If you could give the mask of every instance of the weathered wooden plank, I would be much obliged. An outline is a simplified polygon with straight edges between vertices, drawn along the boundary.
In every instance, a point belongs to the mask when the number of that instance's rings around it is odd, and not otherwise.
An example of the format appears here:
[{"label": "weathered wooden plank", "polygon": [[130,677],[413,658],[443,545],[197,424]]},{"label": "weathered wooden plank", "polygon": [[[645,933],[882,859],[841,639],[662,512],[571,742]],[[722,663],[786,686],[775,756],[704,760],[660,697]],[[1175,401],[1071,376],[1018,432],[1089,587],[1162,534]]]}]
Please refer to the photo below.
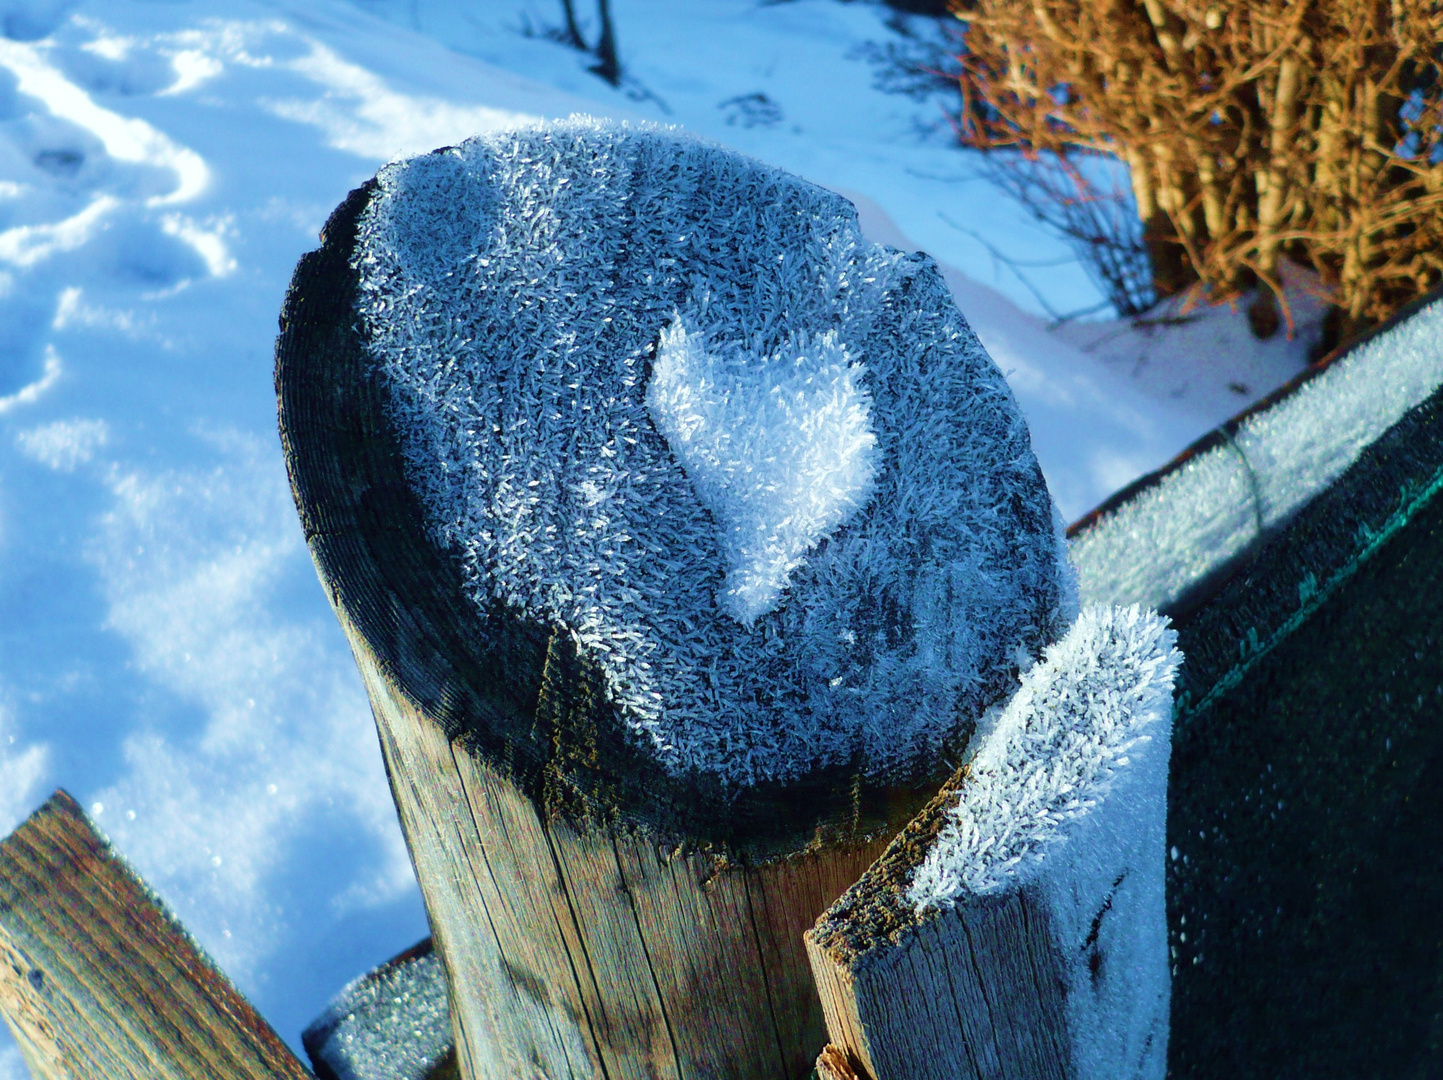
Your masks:
[{"label": "weathered wooden plank", "polygon": [[33,1074],[42,1080],[197,1080],[224,1077],[239,1080],[299,1080],[310,1075],[270,1027],[205,956],[183,928],[92,825],[70,795],[60,791],[0,844],[0,1007]]},{"label": "weathered wooden plank", "polygon": [[1031,671],[971,760],[807,935],[808,951],[827,1018],[830,1042],[859,1076],[892,1080],[1161,1080],[1166,1068],[1168,966],[1163,887],[1166,790],[1172,677],[1178,658],[1163,620],[1131,610],[1092,608]]},{"label": "weathered wooden plank", "polygon": [[819,1013],[806,952],[798,945],[815,920],[807,920],[807,911],[823,911],[865,872],[886,847],[884,839],[827,852],[805,852],[769,865],[764,873],[751,874],[747,878],[769,985],[777,1030],[784,1048],[790,1048],[784,1075],[799,1076],[806,1070],[808,1052],[826,1037],[825,1018]]}]

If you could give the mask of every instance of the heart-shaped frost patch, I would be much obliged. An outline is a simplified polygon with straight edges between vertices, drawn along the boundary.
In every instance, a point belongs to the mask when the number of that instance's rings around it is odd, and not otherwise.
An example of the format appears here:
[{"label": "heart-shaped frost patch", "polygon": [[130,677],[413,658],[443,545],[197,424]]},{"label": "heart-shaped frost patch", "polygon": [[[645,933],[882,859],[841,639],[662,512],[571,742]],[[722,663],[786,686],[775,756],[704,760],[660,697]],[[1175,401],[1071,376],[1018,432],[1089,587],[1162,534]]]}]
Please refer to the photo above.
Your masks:
[{"label": "heart-shaped frost patch", "polygon": [[645,402],[651,417],[720,530],[719,543],[725,563],[725,585],[718,600],[723,610],[747,626],[776,606],[791,574],[812,548],[854,517],[871,496],[877,471],[876,437],[871,428],[871,396],[862,381],[864,368],[849,355],[835,332],[791,334],[779,350],[763,357],[736,345],[712,352],[701,334],[689,331],[679,316],[661,335]]}]

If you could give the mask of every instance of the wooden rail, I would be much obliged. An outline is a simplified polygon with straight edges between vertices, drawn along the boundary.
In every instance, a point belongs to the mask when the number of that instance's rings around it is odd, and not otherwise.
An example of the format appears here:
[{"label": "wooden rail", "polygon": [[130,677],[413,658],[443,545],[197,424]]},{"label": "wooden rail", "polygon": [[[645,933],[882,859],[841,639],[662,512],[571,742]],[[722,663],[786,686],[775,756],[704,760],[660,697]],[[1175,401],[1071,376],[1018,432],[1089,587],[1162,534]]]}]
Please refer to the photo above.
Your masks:
[{"label": "wooden rail", "polygon": [[300,1080],[311,1076],[271,1028],[244,999],[97,830],[69,794],[59,791],[0,845],[0,1008],[36,1080]]}]

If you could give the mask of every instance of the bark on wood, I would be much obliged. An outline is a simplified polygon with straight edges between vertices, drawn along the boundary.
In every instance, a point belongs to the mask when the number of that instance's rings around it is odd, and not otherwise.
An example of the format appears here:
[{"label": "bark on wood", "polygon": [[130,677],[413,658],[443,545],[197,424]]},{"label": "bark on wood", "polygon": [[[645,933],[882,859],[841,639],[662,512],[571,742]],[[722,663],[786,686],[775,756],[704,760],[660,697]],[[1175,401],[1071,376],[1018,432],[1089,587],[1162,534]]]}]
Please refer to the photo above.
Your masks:
[{"label": "bark on wood", "polygon": [[202,953],[180,925],[97,832],[69,794],[58,792],[0,845],[0,1008],[33,1075],[41,1080],[211,1080],[218,1077],[239,1080],[298,1080],[311,1076],[268,1025]]},{"label": "bark on wood", "polygon": [[357,190],[326,226],[322,249],[302,259],[287,300],[276,357],[282,436],[302,523],[318,568],[367,685],[400,817],[449,977],[459,1064],[466,1077],[759,1077],[802,1077],[810,1070],[825,1031],[801,940],[802,931],[878,856],[888,837],[928,799],[936,781],[903,790],[868,787],[842,769],[796,786],[760,785],[739,795],[706,782],[672,777],[634,749],[569,635],[527,623],[512,611],[479,612],[462,594],[460,568],[424,535],[420,508],[406,483],[395,438],[354,328],[354,276],[347,259],[370,187]]}]

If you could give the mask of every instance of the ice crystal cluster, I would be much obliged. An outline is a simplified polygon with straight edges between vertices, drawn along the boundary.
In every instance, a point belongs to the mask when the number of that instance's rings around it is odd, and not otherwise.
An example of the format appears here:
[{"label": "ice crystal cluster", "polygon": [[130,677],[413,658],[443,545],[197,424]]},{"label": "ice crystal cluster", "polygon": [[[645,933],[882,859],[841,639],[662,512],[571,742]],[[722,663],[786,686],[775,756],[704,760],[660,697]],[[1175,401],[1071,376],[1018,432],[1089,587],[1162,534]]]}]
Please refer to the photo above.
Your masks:
[{"label": "ice crystal cluster", "polygon": [[675,775],[701,772],[737,785],[791,779],[838,764],[878,779],[917,774],[1014,680],[1017,669],[1066,627],[1070,579],[1054,517],[1023,419],[1002,378],[955,307],[930,260],[867,243],[846,200],[778,170],[669,130],[573,120],[479,138],[383,169],[360,223],[353,259],[360,283],[359,327],[388,390],[409,473],[436,541],[459,555],[472,598],[569,633],[598,668],[627,733]]},{"label": "ice crystal cluster", "polygon": [[452,1047],[452,1027],[446,976],[438,954],[429,951],[352,980],[328,1005],[326,1011],[306,1030],[307,1047],[341,1080],[426,1080]]},{"label": "ice crystal cluster", "polygon": [[875,436],[869,425],[870,396],[861,381],[862,367],[852,361],[832,330],[809,341],[805,333],[787,340],[777,355],[761,358],[733,348],[731,357],[718,357],[679,321],[663,331],[646,399],[654,423],[693,482],[699,499],[716,521],[727,580],[720,598],[721,607],[746,624],[775,607],[788,577],[812,547],[857,513],[870,493],[876,471]]},{"label": "ice crystal cluster", "polygon": [[968,777],[937,838],[913,876],[907,898],[920,909],[950,905],[966,897],[994,892],[1046,859],[1073,858],[1106,863],[1107,858],[1091,852],[1057,852],[1060,845],[1079,847],[1076,825],[1112,796],[1113,779],[1120,770],[1139,773],[1138,757],[1160,770],[1160,780],[1152,786],[1130,784],[1123,798],[1111,798],[1108,818],[1163,821],[1173,679],[1181,657],[1165,618],[1138,608],[1094,605],[1085,609],[1063,639],[1046,650],[1043,659],[1024,674],[1019,689],[1000,711],[991,730],[979,733],[979,748],[968,768]]}]

